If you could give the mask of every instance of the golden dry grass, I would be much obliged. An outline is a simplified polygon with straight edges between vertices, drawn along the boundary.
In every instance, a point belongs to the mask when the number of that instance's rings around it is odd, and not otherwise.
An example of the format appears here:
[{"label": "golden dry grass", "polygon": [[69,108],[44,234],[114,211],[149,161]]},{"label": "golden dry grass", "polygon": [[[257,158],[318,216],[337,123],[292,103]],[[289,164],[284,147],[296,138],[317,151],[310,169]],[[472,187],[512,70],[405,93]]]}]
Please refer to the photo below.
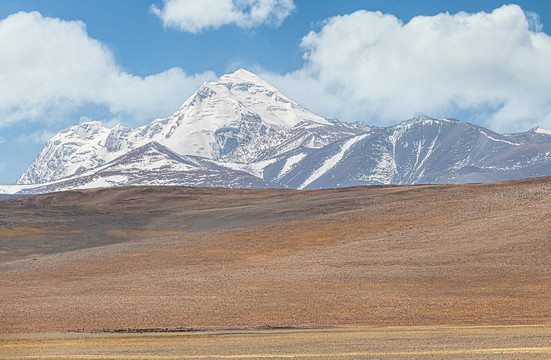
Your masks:
[{"label": "golden dry grass", "polygon": [[382,328],[356,327],[329,329],[249,330],[217,331],[186,333],[105,334],[53,334],[0,336],[0,359],[6,360],[21,359],[78,359],[101,360],[105,359],[124,360],[147,359],[289,359],[443,359],[513,359],[517,358],[548,359],[551,354],[551,327],[535,326],[509,327],[394,327]]}]

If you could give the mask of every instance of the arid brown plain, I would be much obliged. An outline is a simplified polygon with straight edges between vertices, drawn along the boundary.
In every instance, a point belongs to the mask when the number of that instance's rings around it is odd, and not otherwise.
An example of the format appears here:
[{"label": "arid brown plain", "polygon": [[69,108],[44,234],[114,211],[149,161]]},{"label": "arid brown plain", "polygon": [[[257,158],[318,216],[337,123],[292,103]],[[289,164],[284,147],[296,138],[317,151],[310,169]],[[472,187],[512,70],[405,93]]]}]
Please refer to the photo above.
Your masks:
[{"label": "arid brown plain", "polygon": [[549,324],[551,320],[551,178],[540,178],[513,182],[451,186],[381,186],[312,191],[209,189],[177,187],[146,187],[72,191],[1,202],[0,295],[0,333],[15,333],[141,329],[215,329],[273,327],[316,327],[394,325],[450,325]]}]

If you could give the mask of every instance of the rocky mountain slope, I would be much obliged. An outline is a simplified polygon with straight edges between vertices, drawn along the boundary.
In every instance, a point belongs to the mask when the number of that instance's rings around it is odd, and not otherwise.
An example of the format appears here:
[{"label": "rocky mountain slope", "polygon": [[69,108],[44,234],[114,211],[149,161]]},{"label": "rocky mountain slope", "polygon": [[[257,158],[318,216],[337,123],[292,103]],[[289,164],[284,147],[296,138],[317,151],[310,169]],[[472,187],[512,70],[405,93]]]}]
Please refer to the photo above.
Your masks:
[{"label": "rocky mountain slope", "polygon": [[265,172],[267,180],[275,180],[268,175],[275,174],[278,186],[302,189],[312,189],[362,185],[397,184],[490,182],[551,175],[551,134],[536,129],[520,134],[501,135],[481,127],[451,119],[438,120],[425,117],[419,117],[388,128],[381,128],[332,143],[319,150],[299,149],[284,155],[267,167]]}]

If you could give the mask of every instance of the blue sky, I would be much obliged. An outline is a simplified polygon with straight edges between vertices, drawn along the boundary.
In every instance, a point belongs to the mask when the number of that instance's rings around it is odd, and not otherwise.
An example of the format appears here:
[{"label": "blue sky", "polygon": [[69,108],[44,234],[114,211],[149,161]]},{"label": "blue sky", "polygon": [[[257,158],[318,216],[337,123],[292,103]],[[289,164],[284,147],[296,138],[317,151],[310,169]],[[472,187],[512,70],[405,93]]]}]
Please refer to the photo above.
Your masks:
[{"label": "blue sky", "polygon": [[[536,125],[551,128],[550,70],[544,65],[551,64],[551,0],[516,1],[512,7],[501,1],[353,1],[247,0],[248,6],[218,13],[209,6],[218,8],[230,0],[191,1],[119,0],[0,0],[0,183],[12,183],[29,166],[48,139],[56,132],[83,121],[100,120],[110,126],[120,122],[128,126],[137,126],[172,113],[202,83],[244,66],[270,81],[288,95],[322,116],[386,126],[423,112],[436,117],[454,117],[504,132],[523,131]],[[186,13],[192,6],[198,12],[192,16]]]}]

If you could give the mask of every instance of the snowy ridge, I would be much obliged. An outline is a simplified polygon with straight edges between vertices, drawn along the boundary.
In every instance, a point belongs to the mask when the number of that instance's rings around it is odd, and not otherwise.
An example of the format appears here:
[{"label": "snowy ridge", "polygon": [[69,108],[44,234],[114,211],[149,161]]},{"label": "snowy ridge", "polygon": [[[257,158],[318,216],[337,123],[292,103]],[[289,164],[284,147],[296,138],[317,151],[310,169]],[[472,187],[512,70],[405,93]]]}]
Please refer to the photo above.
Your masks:
[{"label": "snowy ridge", "polygon": [[[449,183],[482,182],[515,179],[530,177],[551,175],[551,161],[544,155],[551,151],[551,139],[531,138],[529,133],[516,134],[516,138],[512,141],[505,135],[496,134],[478,126],[449,119],[438,120],[425,117],[421,119],[412,119],[387,128],[371,128],[368,136],[359,138],[351,147],[343,151],[344,143],[352,144],[352,138],[335,142],[317,150],[311,150],[300,161],[300,165],[286,172],[284,176],[269,178],[279,186],[290,188],[313,189],[346,186],[389,184]],[[297,152],[289,152],[288,157],[296,156]],[[488,138],[489,133],[494,139],[503,141],[494,141]],[[517,142],[517,138],[524,138],[523,143]],[[285,166],[282,162],[275,170]],[[279,159],[279,164],[286,159]]]},{"label": "snowy ridge", "polygon": [[192,156],[180,156],[169,149],[155,142],[151,142],[107,163],[86,171],[48,183],[31,185],[15,185],[20,188],[15,193],[24,194],[35,194],[47,192],[76,189],[136,185],[178,185],[210,187],[254,188],[263,187],[269,187],[268,183],[248,173],[221,165],[209,159]]}]

